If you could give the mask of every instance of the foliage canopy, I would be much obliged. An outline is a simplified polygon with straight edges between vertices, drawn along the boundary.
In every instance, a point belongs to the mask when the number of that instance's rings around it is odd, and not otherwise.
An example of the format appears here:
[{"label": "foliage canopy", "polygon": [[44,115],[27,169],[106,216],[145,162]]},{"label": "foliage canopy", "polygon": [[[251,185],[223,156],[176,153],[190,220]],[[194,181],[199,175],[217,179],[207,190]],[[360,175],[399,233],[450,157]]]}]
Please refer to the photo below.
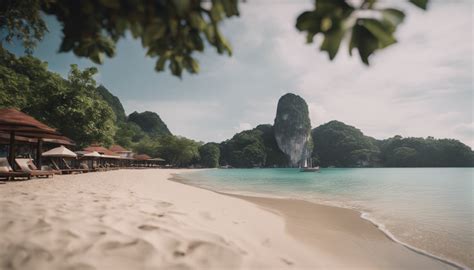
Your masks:
[{"label": "foliage canopy", "polygon": [[93,142],[102,142],[107,145],[112,143],[112,139],[115,132],[115,115],[106,102],[101,99],[96,90],[95,82],[92,76],[98,71],[94,68],[79,70],[76,65],[72,65],[67,81],[58,75],[47,70],[47,64],[31,56],[17,58],[4,50],[0,49],[0,70],[5,71],[0,73],[0,107],[16,107],[52,127],[57,128],[59,132],[72,139],[82,147]]},{"label": "foliage canopy", "polygon": [[[26,51],[30,52],[43,37],[47,29],[40,12],[54,16],[63,26],[63,36],[59,49],[60,53],[72,51],[75,55],[88,58],[97,63],[102,63],[105,56],[112,57],[116,54],[116,43],[130,32],[134,38],[139,39],[146,50],[148,56],[157,58],[155,71],[163,71],[167,66],[173,75],[181,77],[183,70],[193,73],[199,72],[199,65],[193,53],[204,51],[206,45],[214,47],[219,54],[227,53],[231,56],[232,50],[230,44],[222,34],[219,26],[222,21],[234,16],[239,16],[239,0],[163,0],[159,1],[143,0],[83,0],[79,1],[67,0],[63,1],[41,0],[5,0],[0,3],[0,31],[5,33],[0,42],[10,42],[15,39],[22,41]],[[395,32],[399,24],[403,22],[405,14],[402,10],[390,7],[379,8],[379,0],[360,0],[357,4],[348,0],[316,0],[313,10],[305,11],[297,18],[296,25],[297,30],[307,33],[307,43],[313,43],[315,35],[321,35],[323,39],[319,50],[327,52],[331,60],[335,58],[345,37],[350,35],[349,52],[357,49],[363,62],[369,65],[369,57],[376,51],[396,43]],[[426,9],[428,0],[407,0],[419,8]]]},{"label": "foliage canopy", "polygon": [[220,152],[219,145],[215,143],[207,143],[199,147],[200,163],[203,166],[209,168],[215,168],[219,166]]}]

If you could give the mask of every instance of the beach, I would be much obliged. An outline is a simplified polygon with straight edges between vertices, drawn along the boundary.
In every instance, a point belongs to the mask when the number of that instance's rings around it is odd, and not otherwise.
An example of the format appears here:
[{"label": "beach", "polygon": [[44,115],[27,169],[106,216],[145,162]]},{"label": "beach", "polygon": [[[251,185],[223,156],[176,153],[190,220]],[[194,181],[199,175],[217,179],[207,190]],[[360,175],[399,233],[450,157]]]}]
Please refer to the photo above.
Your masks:
[{"label": "beach", "polygon": [[320,205],[303,201],[226,195],[168,180],[174,175],[192,171],[184,169],[148,169],[144,170],[124,170],[63,176],[56,176],[52,179],[10,182],[0,185],[0,269],[456,269],[451,265],[413,251],[393,241],[371,223],[361,218],[358,212],[341,208]]}]

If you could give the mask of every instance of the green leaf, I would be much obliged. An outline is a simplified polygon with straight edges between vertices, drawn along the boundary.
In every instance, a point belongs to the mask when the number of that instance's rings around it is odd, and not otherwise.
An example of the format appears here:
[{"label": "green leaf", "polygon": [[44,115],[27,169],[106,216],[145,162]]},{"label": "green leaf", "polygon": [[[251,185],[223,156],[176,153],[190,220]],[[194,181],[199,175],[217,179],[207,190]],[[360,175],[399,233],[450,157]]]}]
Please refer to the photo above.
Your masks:
[{"label": "green leaf", "polygon": [[67,38],[65,37],[62,42],[60,46],[59,52],[67,52],[74,48],[74,42],[71,38]]},{"label": "green leaf", "polygon": [[320,32],[320,28],[321,22],[320,24],[321,19],[320,18],[316,13],[316,12],[311,11],[307,11],[305,12],[304,12],[297,18],[296,27],[299,31],[307,31],[311,32],[316,33]]},{"label": "green leaf", "polygon": [[356,23],[353,28],[353,30],[350,42],[349,51],[350,55],[352,55],[352,49],[357,48],[362,61],[367,65],[369,65],[369,57],[373,52],[379,48],[379,42],[377,38],[367,29],[363,25]]},{"label": "green leaf", "polygon": [[191,57],[189,56],[188,56],[184,58],[184,63],[183,61],[184,66],[188,72],[193,73],[198,73],[199,71],[199,65],[197,61]]},{"label": "green leaf", "polygon": [[396,26],[403,22],[405,18],[405,14],[401,10],[390,8],[385,9],[381,10],[383,18],[391,23],[395,26]]},{"label": "green leaf", "polygon": [[140,37],[142,34],[142,30],[143,32],[142,26],[137,22],[133,22],[135,23],[131,23],[130,28],[131,32],[133,37],[136,38]]},{"label": "green leaf", "polygon": [[172,58],[169,67],[173,75],[177,76],[181,78],[182,71],[182,67],[180,63],[180,62],[177,61],[176,58]]},{"label": "green leaf", "polygon": [[190,8],[190,0],[174,0],[170,1],[172,2],[176,9],[178,16],[182,17],[187,13]]},{"label": "green leaf", "polygon": [[143,33],[142,38],[142,43],[144,46],[148,46],[154,41],[163,37],[166,32],[166,27],[162,24],[158,22],[151,24],[147,27]]},{"label": "green leaf", "polygon": [[202,51],[204,50],[204,45],[203,40],[202,40],[200,35],[199,32],[195,31],[191,31],[189,37],[191,40],[194,46],[193,46],[195,50]]},{"label": "green leaf", "polygon": [[174,19],[170,19],[169,23],[171,35],[173,36],[177,36],[178,32],[178,20]]},{"label": "green leaf", "polygon": [[120,9],[120,1],[118,0],[100,0],[100,4],[101,2],[105,7],[118,9],[119,7]]},{"label": "green leaf", "polygon": [[206,24],[200,13],[194,11],[189,14],[189,17],[191,26],[202,31],[203,30],[205,29],[206,25]]},{"label": "green leaf", "polygon": [[366,28],[379,40],[381,48],[384,48],[394,43],[396,43],[396,39],[393,36],[391,30],[386,27],[385,25],[378,21],[374,19],[360,19],[361,25],[362,25]]},{"label": "green leaf", "polygon": [[324,17],[321,22],[321,31],[324,32],[328,31],[332,26],[333,25],[332,21],[330,17]]},{"label": "green leaf", "polygon": [[225,13],[227,17],[230,17],[234,15],[239,15],[238,6],[238,1],[236,0],[221,0]]},{"label": "green leaf", "polygon": [[325,34],[325,37],[323,42],[320,48],[321,51],[327,51],[331,60],[333,60],[337,54],[338,51],[342,40],[344,36],[345,32],[343,28],[337,28],[339,29],[334,29],[331,31]]},{"label": "green leaf", "polygon": [[212,24],[208,24],[206,27],[205,32],[204,30],[207,39],[211,44],[215,44],[215,30],[213,25]]},{"label": "green leaf", "polygon": [[89,57],[94,63],[98,64],[102,64],[103,63],[104,55],[103,53],[96,49],[92,54],[91,53]]},{"label": "green leaf", "polygon": [[212,21],[215,22],[217,22],[221,20],[222,19],[221,14],[224,13],[224,9],[221,2],[219,1],[213,1],[213,2],[210,13]]},{"label": "green leaf", "polygon": [[420,8],[426,10],[427,8],[428,0],[410,0],[408,1]]},{"label": "green leaf", "polygon": [[222,54],[223,52],[227,52],[230,57],[232,54],[232,50],[229,42],[224,38],[220,32],[216,29],[216,43],[218,51],[218,53]]},{"label": "green leaf", "polygon": [[163,71],[167,60],[169,60],[170,53],[168,52],[159,57],[159,59],[156,63],[155,68],[156,71]]}]

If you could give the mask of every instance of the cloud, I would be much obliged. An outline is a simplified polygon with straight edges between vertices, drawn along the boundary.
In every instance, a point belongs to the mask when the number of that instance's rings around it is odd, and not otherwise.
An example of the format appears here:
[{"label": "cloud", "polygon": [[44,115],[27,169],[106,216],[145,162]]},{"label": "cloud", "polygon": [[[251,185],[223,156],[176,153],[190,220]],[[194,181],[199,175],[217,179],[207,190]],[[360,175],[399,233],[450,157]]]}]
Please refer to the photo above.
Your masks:
[{"label": "cloud", "polygon": [[[305,36],[294,28],[296,17],[303,11],[311,8],[314,1],[280,1],[273,3],[262,0],[254,0],[241,4],[241,17],[225,22],[222,29],[223,34],[229,39],[235,51],[232,57],[218,55],[212,47],[201,54],[196,54],[201,66],[201,73],[197,75],[185,75],[181,81],[167,73],[156,73],[154,69],[155,59],[147,58],[139,42],[129,37],[118,44],[116,57],[99,66],[101,82],[121,99],[127,112],[149,110],[158,112],[174,133],[203,141],[221,141],[230,137],[238,130],[256,126],[263,123],[273,123],[277,102],[280,96],[288,92],[299,94],[307,101],[313,126],[336,119],[358,127],[366,134],[379,138],[384,138],[398,134],[405,136],[430,136],[455,138],[474,146],[472,130],[473,101],[473,82],[472,1],[432,1],[429,11],[425,12],[399,1],[390,1],[389,5],[400,5],[407,13],[407,19],[397,32],[398,43],[378,53],[371,58],[371,67],[364,66],[356,54],[352,57],[348,56],[347,46],[343,46],[334,62],[329,61],[327,54],[318,51],[318,44],[305,44]],[[56,54],[61,34],[57,25],[52,28],[36,54],[50,63],[50,68],[62,74],[69,68],[69,64],[79,60],[70,54]],[[87,60],[82,59],[78,61],[82,67],[92,64]]]},{"label": "cloud", "polygon": [[239,123],[239,125],[233,129],[237,130],[236,131],[236,132],[240,132],[246,130],[252,129],[252,125],[248,123]]}]

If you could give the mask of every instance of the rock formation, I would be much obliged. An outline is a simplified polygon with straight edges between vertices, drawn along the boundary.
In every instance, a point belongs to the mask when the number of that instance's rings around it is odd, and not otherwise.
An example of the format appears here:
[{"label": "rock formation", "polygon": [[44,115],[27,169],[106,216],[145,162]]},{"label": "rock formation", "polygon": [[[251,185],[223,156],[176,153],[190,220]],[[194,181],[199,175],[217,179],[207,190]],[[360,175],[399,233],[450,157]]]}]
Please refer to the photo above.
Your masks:
[{"label": "rock formation", "polygon": [[306,158],[310,157],[312,150],[311,125],[309,116],[308,107],[304,99],[297,95],[289,93],[283,96],[279,99],[276,116],[274,124],[275,138],[281,151],[288,155],[290,160],[290,166],[295,167],[303,163]]}]

